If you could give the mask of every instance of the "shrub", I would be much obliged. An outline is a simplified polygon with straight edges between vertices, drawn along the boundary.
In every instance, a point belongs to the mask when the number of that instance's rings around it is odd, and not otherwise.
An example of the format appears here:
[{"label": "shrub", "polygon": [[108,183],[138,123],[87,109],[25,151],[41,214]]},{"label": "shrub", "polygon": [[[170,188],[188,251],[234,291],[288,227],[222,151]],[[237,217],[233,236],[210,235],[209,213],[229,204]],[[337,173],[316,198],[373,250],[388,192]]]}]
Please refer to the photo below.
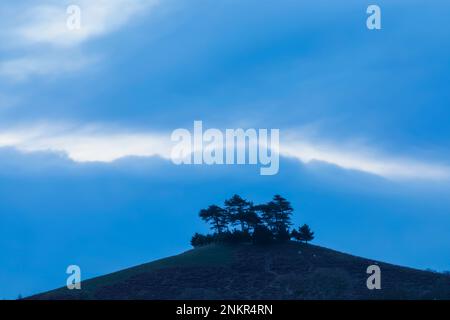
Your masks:
[{"label": "shrub", "polygon": [[249,232],[246,230],[244,231],[236,230],[231,233],[229,239],[228,239],[230,243],[240,243],[251,242],[252,238]]},{"label": "shrub", "polygon": [[304,226],[299,227],[298,231],[294,230],[291,234],[292,237],[299,241],[304,242],[312,241],[314,238],[314,232],[311,231],[310,227],[306,224],[302,225]]},{"label": "shrub", "polygon": [[282,243],[287,242],[290,240],[291,236],[290,232],[286,229],[284,228],[280,228],[275,234],[275,240],[278,242]]},{"label": "shrub", "polygon": [[215,242],[233,244],[243,243],[247,242],[251,242],[251,238],[252,239],[250,234],[247,230],[243,231],[239,230],[235,230],[231,232],[230,231],[224,232],[220,234],[215,235],[215,239],[214,240]]},{"label": "shrub", "polygon": [[272,232],[265,226],[261,225],[256,227],[255,228],[252,239],[254,244],[259,245],[266,245],[270,244],[274,242],[274,238]]},{"label": "shrub", "polygon": [[194,248],[197,247],[202,246],[215,242],[215,237],[212,235],[205,235],[207,236],[197,233],[195,233],[191,239],[191,244]]}]

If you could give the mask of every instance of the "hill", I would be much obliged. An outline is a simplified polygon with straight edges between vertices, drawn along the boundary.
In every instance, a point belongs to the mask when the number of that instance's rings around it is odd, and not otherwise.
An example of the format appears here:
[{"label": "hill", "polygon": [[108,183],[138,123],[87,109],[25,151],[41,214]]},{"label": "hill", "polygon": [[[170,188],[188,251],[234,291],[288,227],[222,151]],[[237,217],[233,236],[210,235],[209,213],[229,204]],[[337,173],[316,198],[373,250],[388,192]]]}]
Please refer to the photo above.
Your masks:
[{"label": "hill", "polygon": [[[450,299],[450,277],[442,274],[402,267],[358,257],[313,245],[290,242],[291,243],[260,247],[252,245],[211,245],[194,249],[181,254],[99,277],[84,281],[81,290],[70,290],[62,288],[33,296],[28,299],[191,299]],[[366,268],[374,263],[381,267],[381,290],[368,290],[366,284],[367,277]]]}]

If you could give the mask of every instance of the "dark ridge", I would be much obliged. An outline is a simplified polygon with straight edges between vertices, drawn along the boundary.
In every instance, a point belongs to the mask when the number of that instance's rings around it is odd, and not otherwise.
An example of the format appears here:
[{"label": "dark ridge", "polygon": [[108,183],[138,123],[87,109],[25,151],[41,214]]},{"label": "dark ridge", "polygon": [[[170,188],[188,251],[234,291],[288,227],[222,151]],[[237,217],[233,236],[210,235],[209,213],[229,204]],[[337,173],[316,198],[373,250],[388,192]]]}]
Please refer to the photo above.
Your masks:
[{"label": "dark ridge", "polygon": [[[155,299],[159,300],[170,299],[450,299],[450,277],[446,275],[397,266],[350,255],[314,245],[294,242],[265,246],[258,246],[249,244],[231,245],[221,245],[215,244],[197,248],[178,255],[84,281],[81,290],[70,290],[62,288],[33,296],[27,299],[48,299],[52,300],[79,299]],[[381,269],[381,290],[369,290],[365,284],[369,276],[366,272],[368,265],[377,264]]]}]

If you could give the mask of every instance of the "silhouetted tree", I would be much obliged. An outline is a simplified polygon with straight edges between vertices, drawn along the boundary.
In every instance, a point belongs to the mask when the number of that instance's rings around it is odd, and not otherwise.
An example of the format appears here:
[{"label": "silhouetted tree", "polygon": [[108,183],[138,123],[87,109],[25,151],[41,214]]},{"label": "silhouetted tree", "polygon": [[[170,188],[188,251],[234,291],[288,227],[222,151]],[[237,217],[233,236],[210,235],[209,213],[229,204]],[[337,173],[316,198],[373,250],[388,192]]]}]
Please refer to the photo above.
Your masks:
[{"label": "silhouetted tree", "polygon": [[226,228],[228,223],[228,220],[226,211],[220,207],[216,205],[211,205],[206,209],[202,209],[199,214],[200,218],[207,222],[211,224],[211,229],[212,229],[217,233],[219,234],[223,232],[224,228]]},{"label": "silhouetted tree", "polygon": [[216,236],[216,242],[226,243],[231,244],[235,244],[242,243],[251,242],[252,238],[251,234],[247,231],[235,230],[231,231],[227,231],[222,233],[221,234]]},{"label": "silhouetted tree", "polygon": [[217,241],[217,235],[212,235],[210,234],[204,235],[197,233],[195,233],[191,239],[191,245],[194,247],[198,247],[214,243]]},{"label": "silhouetted tree", "polygon": [[274,209],[274,214],[276,229],[279,230],[287,230],[291,224],[291,218],[293,211],[293,209],[289,201],[279,195],[275,195],[272,202],[273,202],[275,206]]},{"label": "silhouetted tree", "polygon": [[[252,241],[254,244],[265,245],[275,242],[284,242],[289,241],[291,237],[299,241],[308,242],[314,239],[314,234],[306,224],[296,230],[290,232],[291,220],[293,209],[289,201],[279,195],[275,195],[271,201],[267,203],[254,206],[253,203],[242,198],[238,194],[225,201],[225,209],[214,204],[200,211],[199,215],[201,219],[210,224],[214,234],[203,235],[196,233],[191,240],[191,244],[195,247],[213,243],[242,243]],[[229,225],[234,226],[240,226],[240,228],[230,231]]]},{"label": "silhouetted tree", "polygon": [[282,229],[278,229],[276,233],[274,235],[275,241],[283,243],[283,242],[287,242],[290,240],[291,236],[289,230],[281,228]]},{"label": "silhouetted tree", "polygon": [[308,241],[312,241],[314,238],[314,232],[311,231],[310,227],[306,224],[302,225],[304,226],[299,227],[299,229],[295,236],[294,236],[297,240],[308,243]]},{"label": "silhouetted tree", "polygon": [[254,230],[257,226],[261,224],[262,221],[261,220],[256,211],[255,206],[252,205],[249,209],[245,217],[245,221],[248,227],[248,231]]},{"label": "silhouetted tree", "polygon": [[203,235],[198,233],[196,233],[192,236],[191,240],[191,244],[193,247],[197,247],[202,246],[206,244],[206,236]]},{"label": "silhouetted tree", "polygon": [[257,245],[268,245],[272,243],[273,243],[274,239],[273,234],[266,226],[262,225],[259,225],[255,227],[252,238],[254,244]]},{"label": "silhouetted tree", "polygon": [[271,231],[273,232],[276,228],[275,217],[275,203],[271,201],[265,204],[261,204],[254,207],[255,211],[260,213],[260,219],[263,224]]},{"label": "silhouetted tree", "polygon": [[240,225],[242,231],[249,231],[250,228],[256,224],[259,219],[253,209],[253,204],[250,202],[242,198],[238,195],[234,195],[233,197],[225,201],[225,209],[228,215],[228,221],[233,225]]},{"label": "silhouetted tree", "polygon": [[255,206],[255,210],[261,213],[261,219],[271,231],[276,238],[281,239],[285,239],[289,237],[289,228],[291,224],[291,217],[293,210],[290,203],[285,199],[279,195],[275,195],[272,201],[271,201],[266,204]]}]

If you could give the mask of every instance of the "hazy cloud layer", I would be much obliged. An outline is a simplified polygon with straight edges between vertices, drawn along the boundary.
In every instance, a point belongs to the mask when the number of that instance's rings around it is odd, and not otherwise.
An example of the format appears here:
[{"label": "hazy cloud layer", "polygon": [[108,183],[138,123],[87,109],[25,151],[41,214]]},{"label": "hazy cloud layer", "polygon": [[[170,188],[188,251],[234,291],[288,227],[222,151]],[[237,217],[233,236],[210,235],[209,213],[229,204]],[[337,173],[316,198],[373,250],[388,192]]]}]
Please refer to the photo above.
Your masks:
[{"label": "hazy cloud layer", "polygon": [[[59,126],[44,124],[42,125],[25,127],[0,131],[0,147],[12,147],[24,152],[48,151],[66,154],[69,158],[76,162],[112,162],[121,158],[134,156],[143,157],[158,156],[169,160],[171,155],[171,147],[175,144],[170,141],[170,132],[136,132],[131,129],[118,129],[100,125],[84,126],[78,126],[61,124]],[[293,139],[291,135],[281,140],[280,152],[281,156],[292,157],[304,163],[319,161],[335,165],[343,169],[357,170],[387,178],[400,179],[419,179],[446,180],[450,178],[450,167],[432,162],[421,161],[404,155],[387,155],[374,147],[361,144],[336,142],[332,144],[309,139],[305,137],[298,137]]]},{"label": "hazy cloud layer", "polygon": [[[142,15],[157,4],[159,0],[98,0],[94,1],[86,0],[79,0],[74,2],[46,0],[37,2],[30,1],[4,11],[0,21],[2,45],[0,47],[9,52],[8,57],[0,62],[0,76],[16,81],[23,81],[32,76],[50,76],[79,71],[99,59],[95,58],[96,54],[88,54],[80,50],[83,44],[93,39],[106,35],[119,29],[138,15]],[[79,29],[71,29],[66,25],[70,15],[67,11],[70,5],[75,5],[80,9],[81,20]]]}]

